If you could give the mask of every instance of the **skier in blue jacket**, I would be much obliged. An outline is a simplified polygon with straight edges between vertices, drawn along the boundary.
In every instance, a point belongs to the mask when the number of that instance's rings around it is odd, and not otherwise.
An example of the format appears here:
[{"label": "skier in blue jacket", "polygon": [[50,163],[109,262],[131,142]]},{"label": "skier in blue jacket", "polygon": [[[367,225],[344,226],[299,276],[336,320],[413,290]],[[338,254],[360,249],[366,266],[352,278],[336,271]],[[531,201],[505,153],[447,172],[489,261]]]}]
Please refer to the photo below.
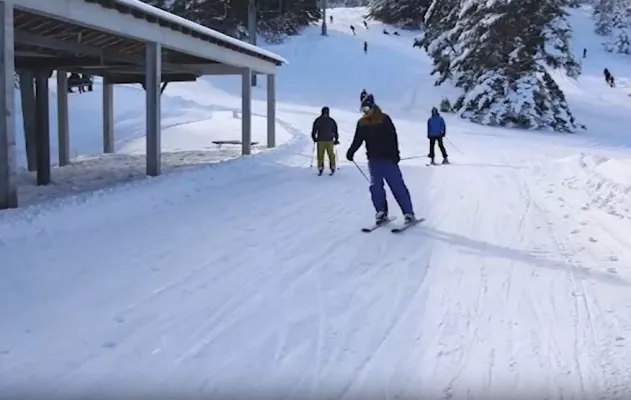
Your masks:
[{"label": "skier in blue jacket", "polygon": [[437,141],[443,157],[443,164],[449,164],[447,153],[443,143],[443,139],[446,134],[446,125],[444,120],[435,106],[432,110],[432,116],[428,119],[427,126],[427,136],[430,141],[429,153],[428,156],[431,160],[431,164],[435,164],[434,157],[435,159],[435,145]]}]

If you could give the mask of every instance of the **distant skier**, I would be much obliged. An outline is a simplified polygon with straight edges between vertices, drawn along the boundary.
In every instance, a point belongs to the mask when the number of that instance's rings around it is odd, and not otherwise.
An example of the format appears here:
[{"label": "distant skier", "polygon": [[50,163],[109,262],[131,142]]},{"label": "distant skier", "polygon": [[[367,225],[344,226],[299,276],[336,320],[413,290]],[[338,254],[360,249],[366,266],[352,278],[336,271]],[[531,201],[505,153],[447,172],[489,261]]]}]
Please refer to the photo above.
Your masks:
[{"label": "distant skier", "polygon": [[312,139],[316,146],[318,169],[319,175],[322,175],[324,168],[324,156],[326,151],[329,160],[330,174],[333,175],[336,169],[336,163],[334,146],[339,144],[338,128],[335,120],[330,117],[330,109],[326,106],[322,108],[321,115],[314,120],[312,131]]},{"label": "distant skier", "polygon": [[353,25],[350,25],[350,28],[354,36],[355,34],[356,36],[355,27]]},{"label": "distant skier", "polygon": [[587,53],[587,49],[585,47],[583,50],[583,58],[586,58]]},{"label": "distant skier", "polygon": [[609,70],[606,67],[604,70],[604,74],[605,80],[607,84],[610,84],[611,79],[611,75]]},{"label": "distant skier", "polygon": [[369,94],[364,99],[362,103],[362,111],[364,115],[359,119],[353,140],[347,152],[346,158],[353,163],[354,155],[365,141],[368,166],[371,179],[370,190],[372,202],[376,212],[376,223],[384,222],[388,217],[388,206],[384,184],[384,180],[388,185],[403,213],[406,224],[416,220],[414,213],[409,191],[405,183],[398,165],[400,158],[396,129],[390,117],[381,110],[375,103],[373,95]]},{"label": "distant skier", "polygon": [[333,23],[334,19],[334,17],[332,16],[330,16],[330,23]]},{"label": "distant skier", "polygon": [[427,136],[430,140],[428,157],[429,157],[432,165],[436,164],[434,160],[435,156],[435,145],[437,141],[443,157],[443,164],[449,164],[447,153],[443,143],[443,139],[446,134],[446,125],[444,119],[439,113],[437,107],[432,107],[432,114],[427,123]]},{"label": "distant skier", "polygon": [[368,46],[366,41],[364,41],[363,48],[364,53],[367,54],[367,50]]},{"label": "distant skier", "polygon": [[366,29],[369,29],[368,26],[367,22],[364,20],[363,23]]}]

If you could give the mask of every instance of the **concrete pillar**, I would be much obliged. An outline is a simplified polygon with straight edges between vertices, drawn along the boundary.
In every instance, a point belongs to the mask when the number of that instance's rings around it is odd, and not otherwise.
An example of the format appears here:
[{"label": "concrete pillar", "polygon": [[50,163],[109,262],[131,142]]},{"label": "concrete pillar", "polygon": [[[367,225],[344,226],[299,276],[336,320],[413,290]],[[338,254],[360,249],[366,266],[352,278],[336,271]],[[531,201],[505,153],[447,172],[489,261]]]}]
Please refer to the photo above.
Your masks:
[{"label": "concrete pillar", "polygon": [[58,131],[58,162],[59,166],[64,166],[70,163],[69,130],[68,92],[68,76],[66,71],[57,71],[56,77],[57,81],[57,97]]},{"label": "concrete pillar", "polygon": [[147,43],[145,49],[145,79],[146,101],[146,161],[147,175],[152,176],[158,176],[161,172],[161,98],[160,94],[161,72],[161,46],[156,43]]},{"label": "concrete pillar", "polygon": [[19,72],[21,103],[24,134],[28,171],[36,171],[36,110],[34,83],[34,74],[32,70],[24,70]]},{"label": "concrete pillar", "polygon": [[252,123],[251,125],[252,109],[252,94],[251,83],[252,71],[248,68],[244,68],[242,72],[242,117],[241,115],[242,123],[242,154],[247,155],[251,154],[251,144],[252,138],[251,131]]},{"label": "concrete pillar", "polygon": [[0,83],[0,197],[0,209],[14,208],[18,206],[17,187],[15,172],[16,168],[15,151],[14,96],[14,36],[13,13],[13,5],[11,1],[0,1],[0,19],[3,23],[3,27],[0,31],[0,72],[1,76]]},{"label": "concrete pillar", "polygon": [[36,104],[37,138],[36,142],[37,164],[37,185],[43,186],[51,183],[51,165],[50,142],[50,129],[49,106],[49,72],[37,71],[35,77],[36,99]]},{"label": "concrete pillar", "polygon": [[114,143],[114,130],[113,93],[113,89],[114,85],[109,82],[104,76],[103,80],[102,91],[103,89],[102,98],[103,133],[103,153],[107,154],[111,154],[115,152]]},{"label": "concrete pillar", "polygon": [[267,75],[267,147],[271,148],[275,147],[276,143],[275,133],[276,121],[275,115],[276,107],[276,98],[275,77],[274,73]]}]

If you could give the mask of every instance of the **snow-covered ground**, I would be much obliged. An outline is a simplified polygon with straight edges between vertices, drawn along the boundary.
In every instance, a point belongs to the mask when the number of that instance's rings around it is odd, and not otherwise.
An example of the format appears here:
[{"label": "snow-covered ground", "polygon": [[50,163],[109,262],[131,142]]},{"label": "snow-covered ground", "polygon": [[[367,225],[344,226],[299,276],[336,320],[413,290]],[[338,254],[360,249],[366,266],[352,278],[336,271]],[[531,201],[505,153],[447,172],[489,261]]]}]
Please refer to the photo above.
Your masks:
[{"label": "snow-covered ground", "polygon": [[[379,23],[363,29],[360,9],[334,9],[329,37],[322,38],[316,26],[284,45],[271,47],[291,62],[279,72],[278,124],[285,143],[277,149],[207,167],[200,167],[0,213],[0,398],[26,393],[34,397],[127,396],[232,398],[459,399],[517,398],[578,399],[622,399],[631,397],[631,241],[628,233],[631,215],[631,141],[625,128],[631,121],[630,100],[622,83],[631,78],[628,59],[602,52],[585,10],[573,11],[577,50],[588,46],[585,73],[576,83],[558,78],[586,131],[569,135],[486,128],[447,115],[451,166],[426,167],[425,119],[443,95],[454,96],[455,89],[433,87],[428,57],[412,47],[412,33],[402,32],[400,37],[382,35]],[[308,132],[321,107],[328,104],[341,129],[342,158],[356,125],[359,93],[364,86],[393,117],[399,132],[403,169],[417,212],[428,221],[397,237],[382,229],[366,235],[358,231],[373,219],[367,184],[354,165],[343,161],[336,177],[317,177],[310,167],[312,150]],[[165,94],[166,124],[181,124],[165,130],[164,145],[175,151],[203,152],[214,135],[238,135],[238,79],[217,78],[190,85],[172,85]],[[136,135],[143,117],[130,98],[120,110],[121,153],[134,154],[142,149],[142,138]],[[77,150],[98,152],[100,135],[75,140]],[[606,65],[616,77],[620,88],[606,88],[601,74]],[[80,124],[100,133],[99,124],[76,117]],[[255,104],[255,112],[265,115],[263,102]],[[362,54],[363,39],[368,41],[369,55]],[[263,84],[254,94],[264,101]],[[347,27],[352,23],[358,28],[355,37]],[[366,169],[361,150],[358,165]]]}]

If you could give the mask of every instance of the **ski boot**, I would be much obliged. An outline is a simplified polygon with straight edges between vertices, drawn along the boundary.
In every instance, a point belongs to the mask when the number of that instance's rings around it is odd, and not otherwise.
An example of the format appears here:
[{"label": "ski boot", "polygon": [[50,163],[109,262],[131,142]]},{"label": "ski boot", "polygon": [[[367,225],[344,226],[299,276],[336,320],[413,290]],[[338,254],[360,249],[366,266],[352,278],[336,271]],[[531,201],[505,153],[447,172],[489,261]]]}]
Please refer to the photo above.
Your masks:
[{"label": "ski boot", "polygon": [[328,175],[332,175],[331,176],[335,174],[336,169],[334,168],[333,167],[330,171],[330,174]]},{"label": "ski boot", "polygon": [[387,213],[383,211],[380,211],[376,213],[375,222],[376,224],[380,224],[384,223],[388,221],[388,217]]},{"label": "ski boot", "polygon": [[404,222],[405,224],[409,224],[415,222],[416,220],[416,218],[414,214],[405,214],[404,217]]},{"label": "ski boot", "polygon": [[324,169],[320,168],[318,170],[318,176],[321,176],[323,174],[323,170]]},{"label": "ski boot", "polygon": [[436,165],[435,160],[432,158],[429,164],[432,165]]},{"label": "ski boot", "polygon": [[450,164],[450,163],[447,157],[446,156],[443,160],[442,164]]}]

